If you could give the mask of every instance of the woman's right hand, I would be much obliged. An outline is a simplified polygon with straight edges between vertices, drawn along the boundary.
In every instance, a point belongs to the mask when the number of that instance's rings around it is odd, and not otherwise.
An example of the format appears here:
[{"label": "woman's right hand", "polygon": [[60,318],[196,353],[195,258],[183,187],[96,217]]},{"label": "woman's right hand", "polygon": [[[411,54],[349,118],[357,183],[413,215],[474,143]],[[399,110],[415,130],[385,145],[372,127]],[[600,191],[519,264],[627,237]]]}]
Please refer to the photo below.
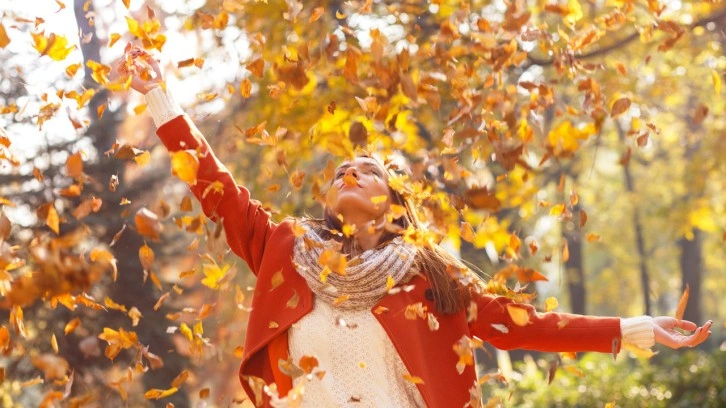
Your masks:
[{"label": "woman's right hand", "polygon": [[155,88],[162,86],[164,82],[163,77],[158,60],[154,59],[152,55],[146,51],[134,45],[128,45],[122,58],[117,65],[117,70],[122,76],[131,75],[131,88],[143,94],[145,94]]}]

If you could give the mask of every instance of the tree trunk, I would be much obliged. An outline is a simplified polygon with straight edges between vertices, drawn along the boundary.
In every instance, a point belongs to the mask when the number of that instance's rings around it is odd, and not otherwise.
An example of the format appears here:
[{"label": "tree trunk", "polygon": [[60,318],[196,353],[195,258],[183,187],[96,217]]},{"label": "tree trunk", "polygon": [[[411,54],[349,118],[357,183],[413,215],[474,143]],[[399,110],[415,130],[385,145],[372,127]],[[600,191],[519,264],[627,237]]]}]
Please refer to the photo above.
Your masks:
[{"label": "tree trunk", "polygon": [[679,260],[682,273],[682,291],[688,286],[690,293],[683,318],[698,323],[702,321],[701,296],[701,287],[703,271],[702,244],[702,232],[694,227],[692,239],[683,238],[679,239],[678,243],[680,250],[680,255]]},{"label": "tree trunk", "polygon": [[[572,313],[581,314],[586,314],[586,294],[583,251],[581,231],[575,226],[571,230],[563,230],[563,236],[567,243],[569,253],[569,257],[564,264]],[[580,212],[572,210],[575,215]],[[579,205],[574,208],[579,210]]]},{"label": "tree trunk", "polygon": [[[166,331],[166,308],[153,309],[159,294],[155,293],[153,285],[149,282],[144,283],[142,268],[138,255],[138,250],[144,243],[143,237],[132,231],[126,231],[113,249],[118,263],[118,280],[110,286],[111,298],[118,303],[131,307],[136,306],[143,316],[137,327],[129,327],[129,319],[118,320],[115,324],[127,326],[126,329],[136,331],[140,342],[149,347],[149,351],[161,357],[165,363],[162,368],[145,373],[142,380],[146,389],[167,389],[175,377],[184,369],[188,362],[186,357],[174,353],[175,347]],[[102,153],[112,147],[117,139],[122,107],[115,112],[107,112],[99,120],[96,109],[107,100],[107,91],[103,90],[97,93],[89,102],[91,124],[85,135],[90,137],[99,157],[99,164],[88,168],[89,176],[98,181],[101,188],[95,192],[103,201],[103,206],[98,218],[105,220],[104,231],[98,238],[103,242],[111,242],[115,234],[124,226],[124,220],[120,215],[120,209],[117,204],[121,198],[122,190],[154,191],[152,186],[127,186],[124,174],[125,163],[112,157],[104,157]],[[75,0],[74,5],[76,21],[81,37],[87,34],[92,34],[91,40],[81,46],[84,64],[89,60],[100,61],[100,53],[101,43],[96,34],[95,27],[90,24],[83,7],[87,0]],[[186,392],[180,391],[160,401],[153,402],[154,406],[163,407],[170,403],[178,407],[190,406]],[[104,188],[106,182],[112,174],[118,175],[120,189],[114,193]],[[85,87],[94,88],[98,86],[91,78],[91,70],[86,66]],[[88,12],[93,13],[93,3],[90,2]]]},{"label": "tree trunk", "polygon": [[[635,234],[636,244],[640,274],[640,278],[644,307],[644,313],[647,315],[652,315],[652,305],[650,297],[650,280],[647,262],[647,255],[645,247],[645,241],[642,222],[638,205],[634,203],[632,217],[632,222]],[[633,178],[630,167],[630,160],[623,164],[623,172],[626,190],[632,198],[636,191]],[[619,125],[616,126],[621,142],[625,142],[625,136],[623,131]]]}]

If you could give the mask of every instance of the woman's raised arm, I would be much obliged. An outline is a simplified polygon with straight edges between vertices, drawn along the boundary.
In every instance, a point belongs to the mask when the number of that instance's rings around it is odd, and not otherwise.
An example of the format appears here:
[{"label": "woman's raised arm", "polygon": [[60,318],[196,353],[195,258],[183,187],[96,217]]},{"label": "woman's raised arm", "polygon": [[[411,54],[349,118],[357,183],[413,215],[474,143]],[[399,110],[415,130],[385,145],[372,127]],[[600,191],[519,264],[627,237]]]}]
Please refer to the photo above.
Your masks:
[{"label": "woman's raised arm", "polygon": [[193,151],[199,161],[195,184],[190,186],[190,190],[200,202],[206,216],[218,223],[222,222],[228,243],[233,252],[245,260],[255,274],[258,273],[265,246],[276,225],[258,201],[251,199],[249,191],[245,188],[236,184],[231,174],[216,157],[202,134],[174,100],[170,93],[163,86],[163,77],[158,62],[152,58],[150,54],[138,48],[130,48],[119,63],[118,70],[122,75],[132,75],[131,88],[145,95],[149,110],[157,127],[157,135],[171,153],[183,150]]}]

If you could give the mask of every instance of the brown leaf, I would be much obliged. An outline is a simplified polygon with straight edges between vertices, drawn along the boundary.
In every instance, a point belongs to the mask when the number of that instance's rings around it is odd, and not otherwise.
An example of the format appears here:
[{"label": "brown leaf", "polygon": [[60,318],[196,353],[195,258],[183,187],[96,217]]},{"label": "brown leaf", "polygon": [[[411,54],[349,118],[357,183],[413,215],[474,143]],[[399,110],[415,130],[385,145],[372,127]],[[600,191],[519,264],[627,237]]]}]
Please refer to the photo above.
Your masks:
[{"label": "brown leaf", "polygon": [[365,126],[360,122],[356,121],[351,125],[349,133],[349,138],[355,148],[357,146],[366,147],[368,143],[368,132]]},{"label": "brown leaf", "polygon": [[142,206],[135,215],[135,222],[138,234],[153,240],[158,240],[163,229],[157,215],[146,208]]},{"label": "brown leaf", "polygon": [[682,320],[688,301],[690,292],[690,289],[688,284],[686,284],[686,287],[678,303],[677,308],[675,314],[676,319],[681,320]]},{"label": "brown leaf", "polygon": [[628,98],[622,98],[615,101],[612,106],[611,113],[611,117],[616,117],[624,113],[630,108],[631,104],[631,100]]},{"label": "brown leaf", "polygon": [[246,65],[246,69],[250,71],[254,76],[258,78],[262,78],[263,76],[264,62],[265,61],[260,58],[259,58],[254,61]]}]

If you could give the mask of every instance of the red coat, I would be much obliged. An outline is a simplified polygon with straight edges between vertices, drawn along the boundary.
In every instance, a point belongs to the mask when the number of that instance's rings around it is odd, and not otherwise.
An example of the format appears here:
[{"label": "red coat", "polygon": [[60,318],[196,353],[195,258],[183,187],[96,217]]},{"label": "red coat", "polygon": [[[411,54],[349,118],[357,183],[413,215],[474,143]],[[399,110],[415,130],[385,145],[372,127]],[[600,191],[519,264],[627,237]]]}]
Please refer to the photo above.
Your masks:
[{"label": "red coat", "polygon": [[[313,294],[302,277],[297,273],[291,261],[295,237],[292,231],[293,219],[287,219],[276,225],[257,200],[251,200],[247,189],[236,185],[231,175],[216,158],[201,134],[188,117],[180,116],[158,128],[157,134],[169,150],[192,149],[201,153],[197,184],[190,189],[201,202],[205,214],[215,221],[222,220],[228,242],[233,252],[245,260],[257,278],[240,370],[240,380],[249,397],[255,402],[254,382],[250,377],[260,377],[267,385],[275,381],[281,396],[292,388],[292,380],[278,369],[278,360],[288,358],[287,329],[313,309]],[[428,407],[463,407],[469,400],[469,390],[476,381],[475,367],[468,365],[460,375],[455,368],[459,358],[452,348],[463,336],[477,337],[501,349],[526,349],[542,351],[581,351],[618,352],[621,335],[619,317],[595,317],[553,313],[538,314],[532,306],[526,306],[531,322],[523,328],[513,323],[505,305],[512,302],[505,297],[477,296],[478,317],[468,324],[464,311],[450,315],[440,315],[424,294],[429,287],[424,278],[415,277],[412,282],[414,290],[385,296],[371,310],[383,306],[389,310],[384,313],[374,314],[388,335],[411,375],[421,377],[423,384],[416,385]],[[424,319],[409,320],[404,317],[405,307],[420,302],[438,318],[440,328],[432,332]],[[283,283],[271,290],[272,275],[282,270]],[[223,183],[222,192],[206,188],[215,181]],[[285,306],[295,294],[300,301],[292,308]],[[495,329],[494,324],[503,325],[507,330]],[[268,405],[268,398],[264,395],[261,403]]]}]

